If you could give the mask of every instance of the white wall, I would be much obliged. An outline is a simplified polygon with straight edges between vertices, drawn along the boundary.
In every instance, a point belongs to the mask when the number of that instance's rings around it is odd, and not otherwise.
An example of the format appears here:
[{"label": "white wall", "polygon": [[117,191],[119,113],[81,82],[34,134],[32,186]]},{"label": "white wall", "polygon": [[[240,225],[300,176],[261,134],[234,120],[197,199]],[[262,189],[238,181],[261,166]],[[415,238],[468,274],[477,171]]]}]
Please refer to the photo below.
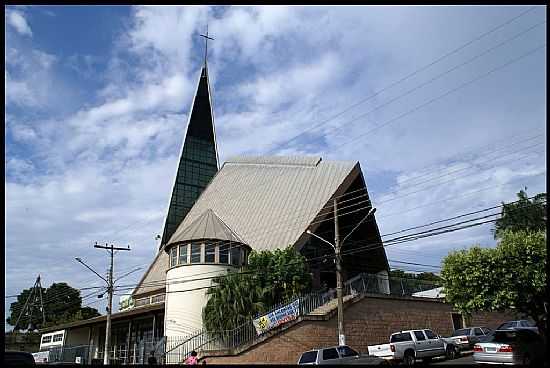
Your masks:
[{"label": "white wall", "polygon": [[187,279],[215,277],[219,275],[226,274],[228,269],[232,269],[230,265],[208,264],[193,264],[176,267],[168,270],[166,280],[165,319],[165,336],[183,336],[195,332],[203,327],[202,322],[202,310],[206,304],[207,300],[206,293],[208,289],[204,289],[192,291],[180,292],[182,291],[211,286],[213,285],[212,279],[183,282]]}]

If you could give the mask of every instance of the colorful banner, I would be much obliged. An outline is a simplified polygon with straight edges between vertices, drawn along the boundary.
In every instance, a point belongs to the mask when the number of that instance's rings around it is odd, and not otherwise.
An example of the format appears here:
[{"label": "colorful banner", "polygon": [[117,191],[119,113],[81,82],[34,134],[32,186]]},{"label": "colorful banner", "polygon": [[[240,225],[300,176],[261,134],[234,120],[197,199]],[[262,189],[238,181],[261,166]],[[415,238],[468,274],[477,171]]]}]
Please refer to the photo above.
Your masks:
[{"label": "colorful banner", "polygon": [[253,320],[254,325],[258,335],[260,335],[289,321],[294,320],[298,317],[299,313],[299,298],[291,303],[285,306],[279,308],[265,315]]}]

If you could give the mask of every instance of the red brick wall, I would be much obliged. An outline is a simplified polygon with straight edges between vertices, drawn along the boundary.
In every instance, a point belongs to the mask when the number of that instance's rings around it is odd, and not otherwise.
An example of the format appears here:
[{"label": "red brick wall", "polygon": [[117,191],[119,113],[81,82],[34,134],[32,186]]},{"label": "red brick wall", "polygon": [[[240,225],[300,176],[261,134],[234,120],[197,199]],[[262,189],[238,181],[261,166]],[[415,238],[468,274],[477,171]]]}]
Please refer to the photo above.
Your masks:
[{"label": "red brick wall", "polygon": [[[451,314],[452,307],[448,304],[426,300],[418,300],[400,299],[388,297],[369,297],[347,306],[344,313],[346,343],[360,352],[368,352],[367,345],[387,343],[390,334],[400,330],[420,328],[429,328],[439,335],[449,336],[453,330]],[[296,364],[302,352],[315,348],[337,345],[337,318],[335,313],[328,321],[317,321],[305,320],[269,339],[236,356],[205,357],[208,363],[218,364],[245,363],[249,364],[274,363]],[[473,316],[472,325],[495,327],[499,323],[512,317],[498,313],[484,313]]]}]

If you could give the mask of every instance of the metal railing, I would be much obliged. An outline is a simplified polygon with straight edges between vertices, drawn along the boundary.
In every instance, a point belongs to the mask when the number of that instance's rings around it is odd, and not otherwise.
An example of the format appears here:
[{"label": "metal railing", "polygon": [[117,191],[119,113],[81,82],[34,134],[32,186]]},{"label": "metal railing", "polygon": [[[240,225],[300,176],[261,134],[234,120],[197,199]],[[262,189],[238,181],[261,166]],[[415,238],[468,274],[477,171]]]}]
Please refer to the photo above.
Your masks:
[{"label": "metal railing", "polygon": [[[185,336],[170,336],[166,338],[165,363],[181,363],[189,356],[192,351],[223,350],[233,350],[248,344],[252,344],[262,339],[264,335],[258,335],[251,319],[249,321],[231,330],[213,331],[199,330]],[[431,281],[404,279],[377,274],[362,273],[344,282],[343,295],[384,294],[389,295],[409,296],[416,292],[432,289],[439,286]],[[336,289],[326,289],[301,295],[284,301],[274,306],[267,312],[260,315],[267,314],[298,299],[299,303],[299,316],[305,316],[336,298]],[[254,319],[261,316],[256,315]]]}]

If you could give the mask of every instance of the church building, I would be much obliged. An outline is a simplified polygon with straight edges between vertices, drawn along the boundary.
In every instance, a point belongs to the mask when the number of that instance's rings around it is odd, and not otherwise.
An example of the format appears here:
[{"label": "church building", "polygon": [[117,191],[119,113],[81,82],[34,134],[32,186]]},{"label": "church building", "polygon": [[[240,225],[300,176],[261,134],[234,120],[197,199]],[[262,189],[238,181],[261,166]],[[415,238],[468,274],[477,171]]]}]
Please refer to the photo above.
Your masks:
[{"label": "church building", "polygon": [[[163,355],[163,338],[189,336],[202,329],[202,310],[207,301],[206,289],[213,286],[213,277],[241,270],[246,266],[249,254],[253,251],[282,249],[291,246],[309,260],[313,291],[324,287],[334,288],[336,283],[334,262],[323,255],[334,255],[334,249],[306,231],[330,241],[334,240],[334,200],[338,207],[339,228],[344,236],[372,209],[361,165],[356,161],[331,161],[315,156],[266,156],[229,158],[220,167],[218,155],[214,115],[206,60],[202,68],[186,126],[182,124],[183,140],[157,253],[134,290],[127,308],[112,315],[112,358],[121,363],[143,363],[149,351]],[[343,249],[350,250],[368,244],[380,244],[372,249],[343,256],[344,281],[362,273],[379,275],[380,289],[389,294],[388,272],[389,267],[374,214],[368,218],[346,241]],[[82,358],[85,363],[102,357],[105,338],[105,316],[41,330],[45,333],[64,329],[72,346],[89,346]]]}]

